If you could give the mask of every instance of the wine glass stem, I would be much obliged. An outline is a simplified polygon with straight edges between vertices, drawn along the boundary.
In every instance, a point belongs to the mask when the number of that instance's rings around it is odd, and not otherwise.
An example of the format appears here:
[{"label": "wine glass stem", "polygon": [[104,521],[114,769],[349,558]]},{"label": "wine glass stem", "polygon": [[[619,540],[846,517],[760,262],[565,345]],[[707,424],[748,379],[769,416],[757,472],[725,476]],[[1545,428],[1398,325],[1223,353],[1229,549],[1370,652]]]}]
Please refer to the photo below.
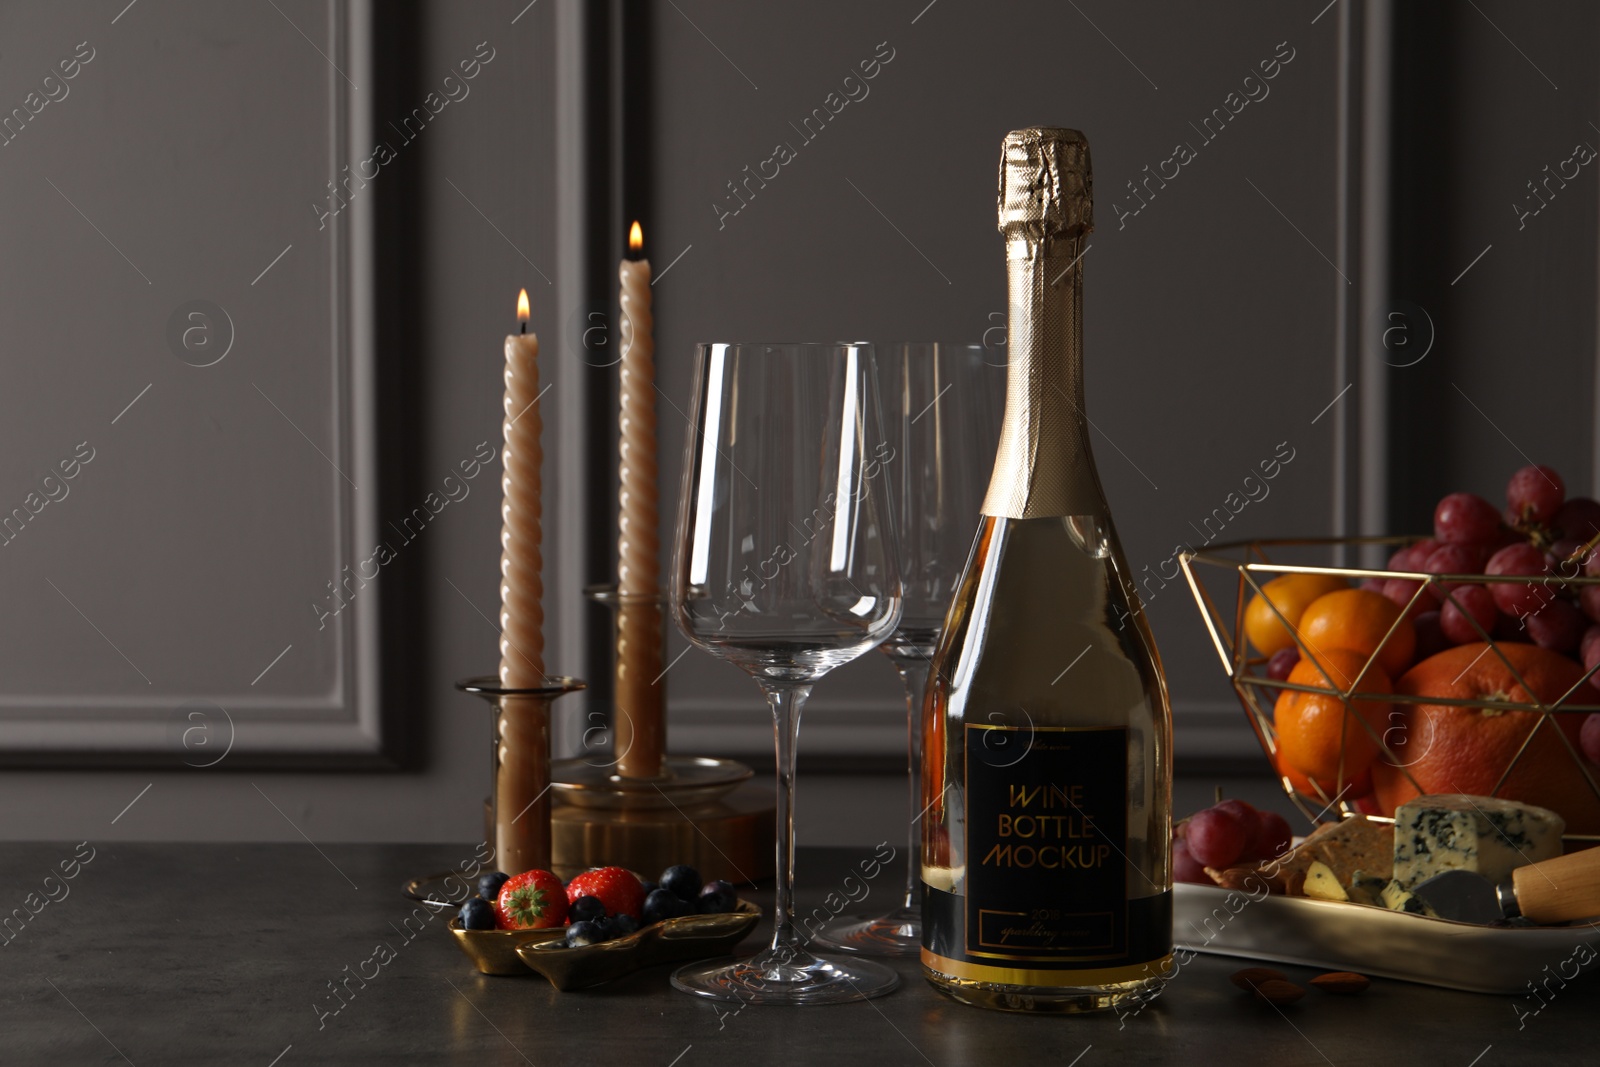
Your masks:
[{"label": "wine glass stem", "polygon": [[908,731],[908,783],[909,787],[907,865],[904,909],[911,910],[920,907],[920,835],[918,823],[922,808],[922,711],[931,664],[929,660],[920,656],[896,658],[895,664],[903,680],[906,692]]},{"label": "wine glass stem", "polygon": [[777,839],[776,860],[777,893],[772,951],[784,958],[792,958],[800,951],[794,928],[792,900],[794,843],[793,809],[797,736],[803,704],[812,687],[806,684],[762,684],[774,716],[775,752],[778,782],[776,820]]}]

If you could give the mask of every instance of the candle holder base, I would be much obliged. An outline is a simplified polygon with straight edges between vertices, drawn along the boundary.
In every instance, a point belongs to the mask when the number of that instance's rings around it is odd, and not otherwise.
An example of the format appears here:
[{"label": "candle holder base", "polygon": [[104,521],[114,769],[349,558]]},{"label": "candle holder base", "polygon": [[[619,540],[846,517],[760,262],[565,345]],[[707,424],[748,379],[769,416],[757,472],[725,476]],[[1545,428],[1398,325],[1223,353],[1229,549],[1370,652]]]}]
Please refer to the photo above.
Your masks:
[{"label": "candle holder base", "polygon": [[456,688],[483,698],[494,709],[491,743],[491,793],[486,814],[486,840],[494,842],[495,864],[511,873],[547,866],[551,858],[550,823],[550,783],[549,732],[550,704],[560,696],[586,688],[584,681],[562,676],[547,676],[544,686],[525,688],[504,687],[496,676],[483,676],[460,680]]},{"label": "candle holder base", "polygon": [[688,807],[710,802],[732,791],[752,777],[751,768],[733,760],[668,755],[663,760],[665,774],[652,778],[630,778],[617,774],[614,764],[599,764],[580,758],[553,761],[551,771],[552,789],[559,803],[585,808],[638,809]]},{"label": "candle holder base", "polygon": [[[722,879],[742,885],[773,876],[776,863],[776,805],[773,790],[751,783],[752,770],[735,760],[665,755],[663,649],[638,643],[660,641],[665,619],[665,599],[658,594],[623,594],[615,585],[586,588],[588,600],[614,610],[617,628],[617,700],[607,717],[601,709],[591,709],[589,717],[610,722],[610,756],[554,760],[551,769],[553,871],[565,879],[595,866],[622,865],[649,880],[675,864],[690,864],[707,880]],[[644,623],[644,637],[629,637],[629,623]]]},{"label": "candle holder base", "polygon": [[[701,773],[729,774],[736,768],[743,773],[731,784],[719,784],[707,799],[705,785],[693,779],[676,786],[672,778],[633,780],[618,790],[595,785],[558,792],[551,815],[553,871],[566,879],[594,866],[618,865],[651,879],[671,864],[693,865],[705,880],[720,879],[743,885],[774,876],[775,867],[775,799],[771,789],[749,782],[751,769],[731,761],[668,756],[668,768],[680,763],[694,764]],[[574,795],[583,795],[583,803],[570,802]],[[607,768],[593,768],[605,779]],[[558,766],[582,761],[559,761]],[[705,768],[705,764],[732,766]]]}]

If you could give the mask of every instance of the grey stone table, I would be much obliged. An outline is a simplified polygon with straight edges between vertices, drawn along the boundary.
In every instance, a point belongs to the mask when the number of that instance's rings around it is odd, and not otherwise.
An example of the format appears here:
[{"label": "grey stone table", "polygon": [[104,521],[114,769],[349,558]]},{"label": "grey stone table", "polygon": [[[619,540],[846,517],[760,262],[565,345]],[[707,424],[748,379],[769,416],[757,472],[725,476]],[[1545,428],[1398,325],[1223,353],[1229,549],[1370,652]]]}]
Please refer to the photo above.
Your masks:
[{"label": "grey stone table", "polygon": [[[1183,968],[1161,999],[1137,1017],[1037,1018],[986,1012],[951,1002],[932,991],[906,963],[902,990],[870,1003],[797,1009],[747,1007],[737,1012],[672,991],[660,966],[588,992],[559,994],[541,979],[479,976],[451,942],[442,919],[405,924],[413,909],[397,892],[402,880],[471,860],[470,846],[152,845],[0,844],[0,916],[17,909],[0,934],[0,1064],[270,1065],[331,1064],[505,1064],[688,1067],[709,1064],[1070,1064],[1436,1064],[1454,1067],[1595,1062],[1600,985],[1586,977],[1557,992],[1538,1014],[1519,1019],[1514,999],[1470,995],[1381,980],[1360,998],[1336,998],[1316,992],[1282,1012],[1256,1005],[1227,982],[1238,961],[1202,955]],[[817,907],[869,851],[801,850],[802,911]],[[869,905],[891,898],[899,876],[891,865],[872,882]],[[372,976],[340,1002],[329,986],[356,970]]]}]

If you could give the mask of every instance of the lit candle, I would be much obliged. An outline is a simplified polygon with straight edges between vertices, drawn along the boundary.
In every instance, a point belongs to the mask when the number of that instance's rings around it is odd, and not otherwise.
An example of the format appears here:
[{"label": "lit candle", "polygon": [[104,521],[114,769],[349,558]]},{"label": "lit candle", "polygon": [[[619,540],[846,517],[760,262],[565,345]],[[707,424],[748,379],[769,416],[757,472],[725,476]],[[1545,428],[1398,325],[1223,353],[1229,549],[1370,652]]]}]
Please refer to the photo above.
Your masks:
[{"label": "lit candle", "polygon": [[541,532],[541,419],[538,403],[538,336],[526,332],[530,312],[526,289],[519,293],[517,311],[521,332],[505,337],[505,384],[503,434],[501,598],[500,681],[505,688],[532,688],[544,685]]},{"label": "lit candle", "polygon": [[[519,334],[505,337],[505,384],[503,434],[500,683],[506,689],[529,689],[544,686],[541,533],[541,418],[538,402],[537,336],[526,332],[530,306],[525,288],[518,295]],[[550,866],[549,753],[548,712],[544,698],[505,697],[497,717],[495,795],[495,863],[506,872],[517,872]]]},{"label": "lit candle", "polygon": [[[658,515],[653,326],[649,262],[641,256],[636,260],[624,258],[620,265],[621,344],[620,383],[619,611],[616,666],[614,737],[618,775],[631,778],[653,778],[662,775],[665,723],[660,683],[662,630],[659,602]],[[629,236],[630,255],[642,252],[642,230],[635,220]]]}]

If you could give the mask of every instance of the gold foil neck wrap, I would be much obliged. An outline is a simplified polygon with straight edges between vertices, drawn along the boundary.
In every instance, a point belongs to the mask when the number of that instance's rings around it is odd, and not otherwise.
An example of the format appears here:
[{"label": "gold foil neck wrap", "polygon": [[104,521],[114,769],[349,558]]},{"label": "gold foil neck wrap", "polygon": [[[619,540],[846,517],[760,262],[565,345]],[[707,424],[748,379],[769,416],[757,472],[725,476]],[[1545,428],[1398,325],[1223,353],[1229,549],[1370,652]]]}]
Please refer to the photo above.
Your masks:
[{"label": "gold foil neck wrap", "polygon": [[1020,231],[1035,240],[1080,236],[1092,230],[1092,176],[1088,143],[1083,134],[1075,130],[1049,127],[1033,127],[1009,133],[1004,141],[999,173],[998,228],[1010,238]]},{"label": "gold foil neck wrap", "polygon": [[1084,428],[1082,366],[1082,259],[1092,221],[1088,144],[1076,130],[1032,128],[1008,134],[1002,152],[999,227],[1006,236],[1008,284],[1007,402],[994,471],[982,510],[985,515],[1017,519],[1105,514],[1105,507]]}]

